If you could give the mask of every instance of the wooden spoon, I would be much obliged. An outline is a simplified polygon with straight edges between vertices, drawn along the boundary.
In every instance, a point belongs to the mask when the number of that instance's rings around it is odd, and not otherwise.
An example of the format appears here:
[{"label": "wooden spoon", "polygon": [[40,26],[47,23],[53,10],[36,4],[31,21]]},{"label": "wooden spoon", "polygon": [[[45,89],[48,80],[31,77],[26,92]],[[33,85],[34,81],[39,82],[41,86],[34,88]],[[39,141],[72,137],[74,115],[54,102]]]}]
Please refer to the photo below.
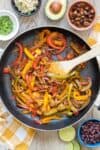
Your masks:
[{"label": "wooden spoon", "polygon": [[65,76],[74,68],[78,65],[87,61],[99,55],[100,55],[100,44],[97,44],[93,46],[90,51],[89,51],[85,53],[80,56],[78,56],[78,57],[68,61],[54,61],[50,63],[50,65],[48,75],[51,76]]}]

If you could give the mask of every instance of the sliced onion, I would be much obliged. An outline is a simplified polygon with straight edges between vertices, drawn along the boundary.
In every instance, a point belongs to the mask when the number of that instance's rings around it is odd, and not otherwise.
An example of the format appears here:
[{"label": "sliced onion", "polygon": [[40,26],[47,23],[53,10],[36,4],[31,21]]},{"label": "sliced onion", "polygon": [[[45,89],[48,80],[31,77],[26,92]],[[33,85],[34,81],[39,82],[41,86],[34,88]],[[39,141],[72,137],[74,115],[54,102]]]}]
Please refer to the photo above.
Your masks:
[{"label": "sliced onion", "polygon": [[92,82],[91,78],[88,77],[88,84],[86,86],[82,86],[81,90],[82,92],[87,90],[91,88],[92,84]]}]

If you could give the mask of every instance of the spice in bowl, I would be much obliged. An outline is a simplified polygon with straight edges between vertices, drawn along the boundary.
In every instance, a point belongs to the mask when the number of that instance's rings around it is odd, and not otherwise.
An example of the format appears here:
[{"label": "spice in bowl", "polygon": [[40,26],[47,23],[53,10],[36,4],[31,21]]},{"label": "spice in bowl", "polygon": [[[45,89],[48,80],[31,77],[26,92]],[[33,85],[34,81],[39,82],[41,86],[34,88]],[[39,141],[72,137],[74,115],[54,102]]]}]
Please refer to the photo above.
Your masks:
[{"label": "spice in bowl", "polygon": [[69,23],[73,28],[78,30],[89,29],[93,24],[95,20],[96,14],[95,8],[92,6],[92,4],[86,1],[82,1],[84,0],[80,1],[79,0],[75,2],[71,4],[71,5],[68,10],[67,14],[67,18]]},{"label": "spice in bowl", "polygon": [[0,16],[0,35],[7,35],[12,32],[13,28],[13,23],[9,16]]}]

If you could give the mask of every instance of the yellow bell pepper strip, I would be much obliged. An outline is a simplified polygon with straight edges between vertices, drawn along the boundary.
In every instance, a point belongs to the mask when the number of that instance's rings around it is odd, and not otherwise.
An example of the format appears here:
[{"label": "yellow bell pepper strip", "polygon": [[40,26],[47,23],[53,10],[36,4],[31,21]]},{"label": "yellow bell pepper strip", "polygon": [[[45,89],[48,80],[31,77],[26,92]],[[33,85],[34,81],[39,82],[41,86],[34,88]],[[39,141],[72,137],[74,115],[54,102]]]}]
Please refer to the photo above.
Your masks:
[{"label": "yellow bell pepper strip", "polygon": [[35,54],[36,52],[35,56],[41,55],[42,52],[41,49],[37,48],[36,50],[35,48]]},{"label": "yellow bell pepper strip", "polygon": [[68,116],[72,116],[73,114],[73,112],[68,110],[66,110],[60,113],[64,114]]},{"label": "yellow bell pepper strip", "polygon": [[91,89],[89,89],[85,92],[87,93],[89,97],[93,94],[92,93]]},{"label": "yellow bell pepper strip", "polygon": [[48,116],[53,115],[56,113],[57,113],[57,108],[51,108],[50,111],[46,112],[44,112],[44,116]]},{"label": "yellow bell pepper strip", "polygon": [[62,103],[58,105],[57,108],[58,111],[62,111],[67,109],[67,107],[63,104]]},{"label": "yellow bell pepper strip", "polygon": [[81,101],[88,100],[88,99],[91,95],[91,90],[89,88],[89,91],[88,89],[84,95],[79,94],[81,93],[77,91],[74,91],[73,96],[76,100]]},{"label": "yellow bell pepper strip", "polygon": [[28,48],[25,47],[24,50],[25,55],[26,55],[29,59],[34,60],[34,57],[31,53]]},{"label": "yellow bell pepper strip", "polygon": [[21,93],[21,94],[24,98],[26,102],[27,102],[32,99],[29,95],[24,92]]},{"label": "yellow bell pepper strip", "polygon": [[32,78],[30,85],[33,90],[35,83],[35,77],[33,75]]},{"label": "yellow bell pepper strip", "polygon": [[71,110],[76,113],[77,112],[79,111],[73,106],[73,105],[70,100],[71,96],[72,88],[73,88],[73,84],[70,84],[69,86],[67,99],[69,105]]},{"label": "yellow bell pepper strip", "polygon": [[22,77],[25,79],[26,72],[27,73],[30,69],[31,68],[32,68],[33,61],[31,60],[29,60],[27,64],[25,66],[21,73]]},{"label": "yellow bell pepper strip", "polygon": [[49,98],[48,94],[49,96],[48,92],[45,92],[44,98],[44,102],[42,107],[42,111],[45,112],[47,112],[49,107],[48,108],[49,102]]},{"label": "yellow bell pepper strip", "polygon": [[41,124],[46,124],[50,122],[52,120],[60,120],[61,118],[62,117],[55,115],[51,115],[53,116],[46,117],[42,119],[40,119]]}]

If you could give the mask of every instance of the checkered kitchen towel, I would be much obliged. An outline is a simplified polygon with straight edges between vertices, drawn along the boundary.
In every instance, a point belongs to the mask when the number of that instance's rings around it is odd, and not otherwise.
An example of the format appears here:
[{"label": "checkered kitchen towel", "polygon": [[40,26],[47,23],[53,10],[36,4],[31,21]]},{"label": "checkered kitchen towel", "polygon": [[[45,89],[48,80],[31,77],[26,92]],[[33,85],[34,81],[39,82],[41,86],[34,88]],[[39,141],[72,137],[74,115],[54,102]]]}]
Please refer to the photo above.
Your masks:
[{"label": "checkered kitchen towel", "polygon": [[[13,150],[29,150],[29,147],[35,134],[36,133],[34,129],[31,129],[27,127],[23,124],[16,120],[8,111],[5,107],[1,100],[1,97],[0,99],[0,145],[2,144],[5,144],[6,145],[6,149]],[[0,51],[1,52],[0,54],[2,54],[2,52],[3,50]],[[0,146],[0,150],[2,149],[1,146]]]},{"label": "checkered kitchen towel", "polygon": [[35,134],[35,130],[29,128],[25,126],[14,118],[7,110],[1,101],[0,102],[0,140],[5,143],[10,150],[28,150],[33,138]]}]

